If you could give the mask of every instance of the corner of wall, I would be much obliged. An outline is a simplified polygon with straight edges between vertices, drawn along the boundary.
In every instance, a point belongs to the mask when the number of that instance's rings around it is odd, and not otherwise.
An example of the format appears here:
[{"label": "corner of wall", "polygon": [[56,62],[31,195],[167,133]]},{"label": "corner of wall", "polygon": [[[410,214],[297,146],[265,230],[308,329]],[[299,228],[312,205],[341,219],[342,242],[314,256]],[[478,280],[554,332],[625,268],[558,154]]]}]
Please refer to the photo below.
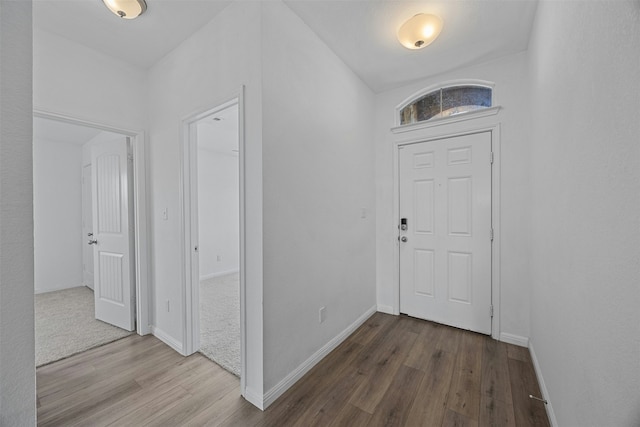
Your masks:
[{"label": "corner of wall", "polygon": [[558,423],[556,419],[551,400],[550,400],[548,391],[543,377],[541,368],[538,361],[534,348],[533,344],[530,340],[528,346],[536,375],[540,388],[542,394],[541,398],[545,399],[545,408],[550,422],[552,427],[558,427]]},{"label": "corner of wall", "polygon": [[529,347],[529,338],[527,337],[512,334],[503,332],[499,333],[499,340],[506,343],[516,345],[522,347]]},{"label": "corner of wall", "polygon": [[377,311],[383,313],[394,315],[398,314],[399,313],[394,313],[394,310],[392,306],[382,304],[378,304],[377,307]]},{"label": "corner of wall", "polygon": [[290,388],[326,356],[337,347],[370,317],[377,311],[375,306],[369,309],[364,313],[354,322],[333,338],[290,373],[277,384],[264,394],[263,409],[269,407],[279,397]]},{"label": "corner of wall", "polygon": [[160,329],[152,325],[150,329],[151,334],[166,344],[177,352],[185,356],[188,356],[185,353],[183,343],[174,338],[167,333]]}]

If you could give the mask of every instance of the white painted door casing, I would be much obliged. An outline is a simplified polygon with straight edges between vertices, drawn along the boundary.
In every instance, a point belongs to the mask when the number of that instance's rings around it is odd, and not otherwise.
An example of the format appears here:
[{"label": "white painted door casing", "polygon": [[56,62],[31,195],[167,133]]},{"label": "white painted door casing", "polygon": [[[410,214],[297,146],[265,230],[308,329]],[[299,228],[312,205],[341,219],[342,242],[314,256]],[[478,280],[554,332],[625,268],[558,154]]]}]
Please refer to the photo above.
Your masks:
[{"label": "white painted door casing", "polygon": [[92,198],[92,171],[91,164],[86,164],[82,170],[82,220],[83,276],[83,284],[91,289],[94,289],[94,273],[93,264],[94,262],[92,246],[88,244],[88,240],[92,238],[93,231]]},{"label": "white painted door casing", "polygon": [[477,133],[399,146],[399,204],[400,218],[407,218],[407,231],[400,231],[400,238],[406,238],[406,242],[400,242],[400,311],[409,315],[491,335],[491,171],[491,132]]},{"label": "white painted door casing", "polygon": [[131,332],[135,327],[135,294],[134,289],[135,275],[133,258],[131,220],[129,212],[129,192],[130,194],[127,137],[121,137],[116,140],[98,143],[93,146],[91,159],[92,169],[93,239],[98,242],[94,245],[94,283],[95,315],[97,319],[114,325]]}]

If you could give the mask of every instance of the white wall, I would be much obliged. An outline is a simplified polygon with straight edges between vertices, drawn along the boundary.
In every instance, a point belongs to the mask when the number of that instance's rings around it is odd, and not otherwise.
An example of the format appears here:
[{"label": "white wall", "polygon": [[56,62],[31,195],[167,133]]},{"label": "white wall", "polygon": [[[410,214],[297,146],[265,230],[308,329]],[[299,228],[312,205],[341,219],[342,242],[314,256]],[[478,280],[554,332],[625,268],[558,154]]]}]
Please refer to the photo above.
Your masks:
[{"label": "white wall", "polygon": [[[373,115],[373,93],[298,17],[281,2],[264,2],[262,16],[264,202],[264,244],[265,390],[271,391],[296,368],[375,305],[375,217]],[[326,306],[326,321],[318,323],[318,309]],[[361,218],[361,208],[366,209],[367,217]]]},{"label": "white wall", "polygon": [[[260,2],[233,2],[208,24],[150,69],[148,77],[149,87],[149,152],[151,195],[149,218],[152,223],[153,280],[155,297],[152,303],[152,321],[155,331],[179,347],[184,343],[183,281],[181,263],[183,256],[181,252],[180,197],[182,120],[191,114],[212,108],[228,100],[241,86],[245,85],[245,148],[246,258],[247,308],[246,312],[247,334],[247,370],[245,378],[248,396],[252,401],[261,400],[263,395],[262,368],[262,176],[260,26]],[[168,219],[163,221],[161,213],[166,207]],[[167,311],[167,300],[170,301],[171,311]]]},{"label": "white wall", "polygon": [[0,425],[5,426],[35,425],[36,411],[35,393],[33,260],[32,151],[32,81],[31,77],[32,41],[31,1],[0,1],[0,8]]},{"label": "white wall", "polygon": [[532,203],[532,227],[531,344],[537,358],[558,426],[640,426],[640,119],[640,7],[637,1],[595,2],[559,2],[541,1],[530,46],[530,62],[533,122],[531,147]]},{"label": "white wall", "polygon": [[[198,208],[199,258],[200,280],[239,271],[239,160],[237,155],[210,151],[205,149],[198,149]],[[202,134],[198,132],[198,139]]]},{"label": "white wall", "polygon": [[[395,107],[414,93],[429,86],[456,79],[477,79],[495,82],[494,103],[503,107],[497,116],[466,122],[460,126],[472,128],[479,125],[500,124],[501,162],[493,167],[500,167],[501,179],[499,183],[501,206],[499,227],[501,251],[499,280],[501,284],[501,294],[494,298],[494,306],[499,304],[500,332],[525,343],[529,333],[529,249],[530,245],[528,192],[529,178],[528,91],[526,77],[526,53],[520,53],[481,65],[458,70],[403,87],[378,94],[376,98],[376,192],[377,302],[382,311],[392,311],[398,290],[395,266],[397,255],[397,226],[393,218],[393,156],[391,127],[395,126]],[[447,134],[447,125],[433,131],[439,134]],[[403,133],[402,138],[411,139],[412,135]]]},{"label": "white wall", "polygon": [[34,139],[33,147],[34,248],[35,292],[38,293],[81,286],[83,265],[82,252],[82,145],[71,143],[54,142],[44,139]]},{"label": "white wall", "polygon": [[95,51],[83,45],[44,31],[36,30],[33,36],[33,102],[36,109],[86,120],[123,129],[138,130],[144,129],[146,122],[146,72],[122,61]]}]

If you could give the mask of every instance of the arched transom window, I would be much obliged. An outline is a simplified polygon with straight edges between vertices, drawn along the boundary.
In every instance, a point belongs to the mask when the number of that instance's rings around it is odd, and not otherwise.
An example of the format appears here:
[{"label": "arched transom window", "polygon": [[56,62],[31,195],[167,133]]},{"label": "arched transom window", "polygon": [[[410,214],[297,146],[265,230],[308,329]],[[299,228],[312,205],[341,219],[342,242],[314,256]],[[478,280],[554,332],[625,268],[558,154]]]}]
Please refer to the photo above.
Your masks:
[{"label": "arched transom window", "polygon": [[412,101],[400,110],[400,124],[403,125],[426,121],[437,118],[447,117],[468,112],[492,107],[492,88],[478,85],[456,85],[458,86],[443,87],[430,92]]}]

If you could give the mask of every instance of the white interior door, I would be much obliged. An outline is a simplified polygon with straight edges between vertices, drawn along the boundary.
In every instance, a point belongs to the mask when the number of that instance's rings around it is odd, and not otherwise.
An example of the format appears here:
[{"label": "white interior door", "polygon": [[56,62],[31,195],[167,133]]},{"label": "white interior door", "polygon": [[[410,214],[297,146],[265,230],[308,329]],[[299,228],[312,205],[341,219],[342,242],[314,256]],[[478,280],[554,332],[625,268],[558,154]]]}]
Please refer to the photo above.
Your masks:
[{"label": "white interior door", "polygon": [[94,278],[95,318],[129,331],[133,330],[135,326],[134,264],[133,260],[131,220],[129,214],[128,150],[126,137],[119,137],[118,139],[97,143],[92,148],[91,162],[93,171],[92,192],[94,239],[93,251],[94,259]]},{"label": "white interior door", "polygon": [[82,228],[83,250],[83,284],[91,289],[94,289],[94,270],[93,265],[94,261],[92,245],[87,244],[88,241],[93,239],[92,197],[92,171],[91,164],[83,166],[82,175]]},{"label": "white interior door", "polygon": [[400,218],[406,219],[406,230],[400,230],[400,310],[404,314],[486,334],[491,334],[491,132],[479,133],[408,145],[399,147],[399,172]]}]

